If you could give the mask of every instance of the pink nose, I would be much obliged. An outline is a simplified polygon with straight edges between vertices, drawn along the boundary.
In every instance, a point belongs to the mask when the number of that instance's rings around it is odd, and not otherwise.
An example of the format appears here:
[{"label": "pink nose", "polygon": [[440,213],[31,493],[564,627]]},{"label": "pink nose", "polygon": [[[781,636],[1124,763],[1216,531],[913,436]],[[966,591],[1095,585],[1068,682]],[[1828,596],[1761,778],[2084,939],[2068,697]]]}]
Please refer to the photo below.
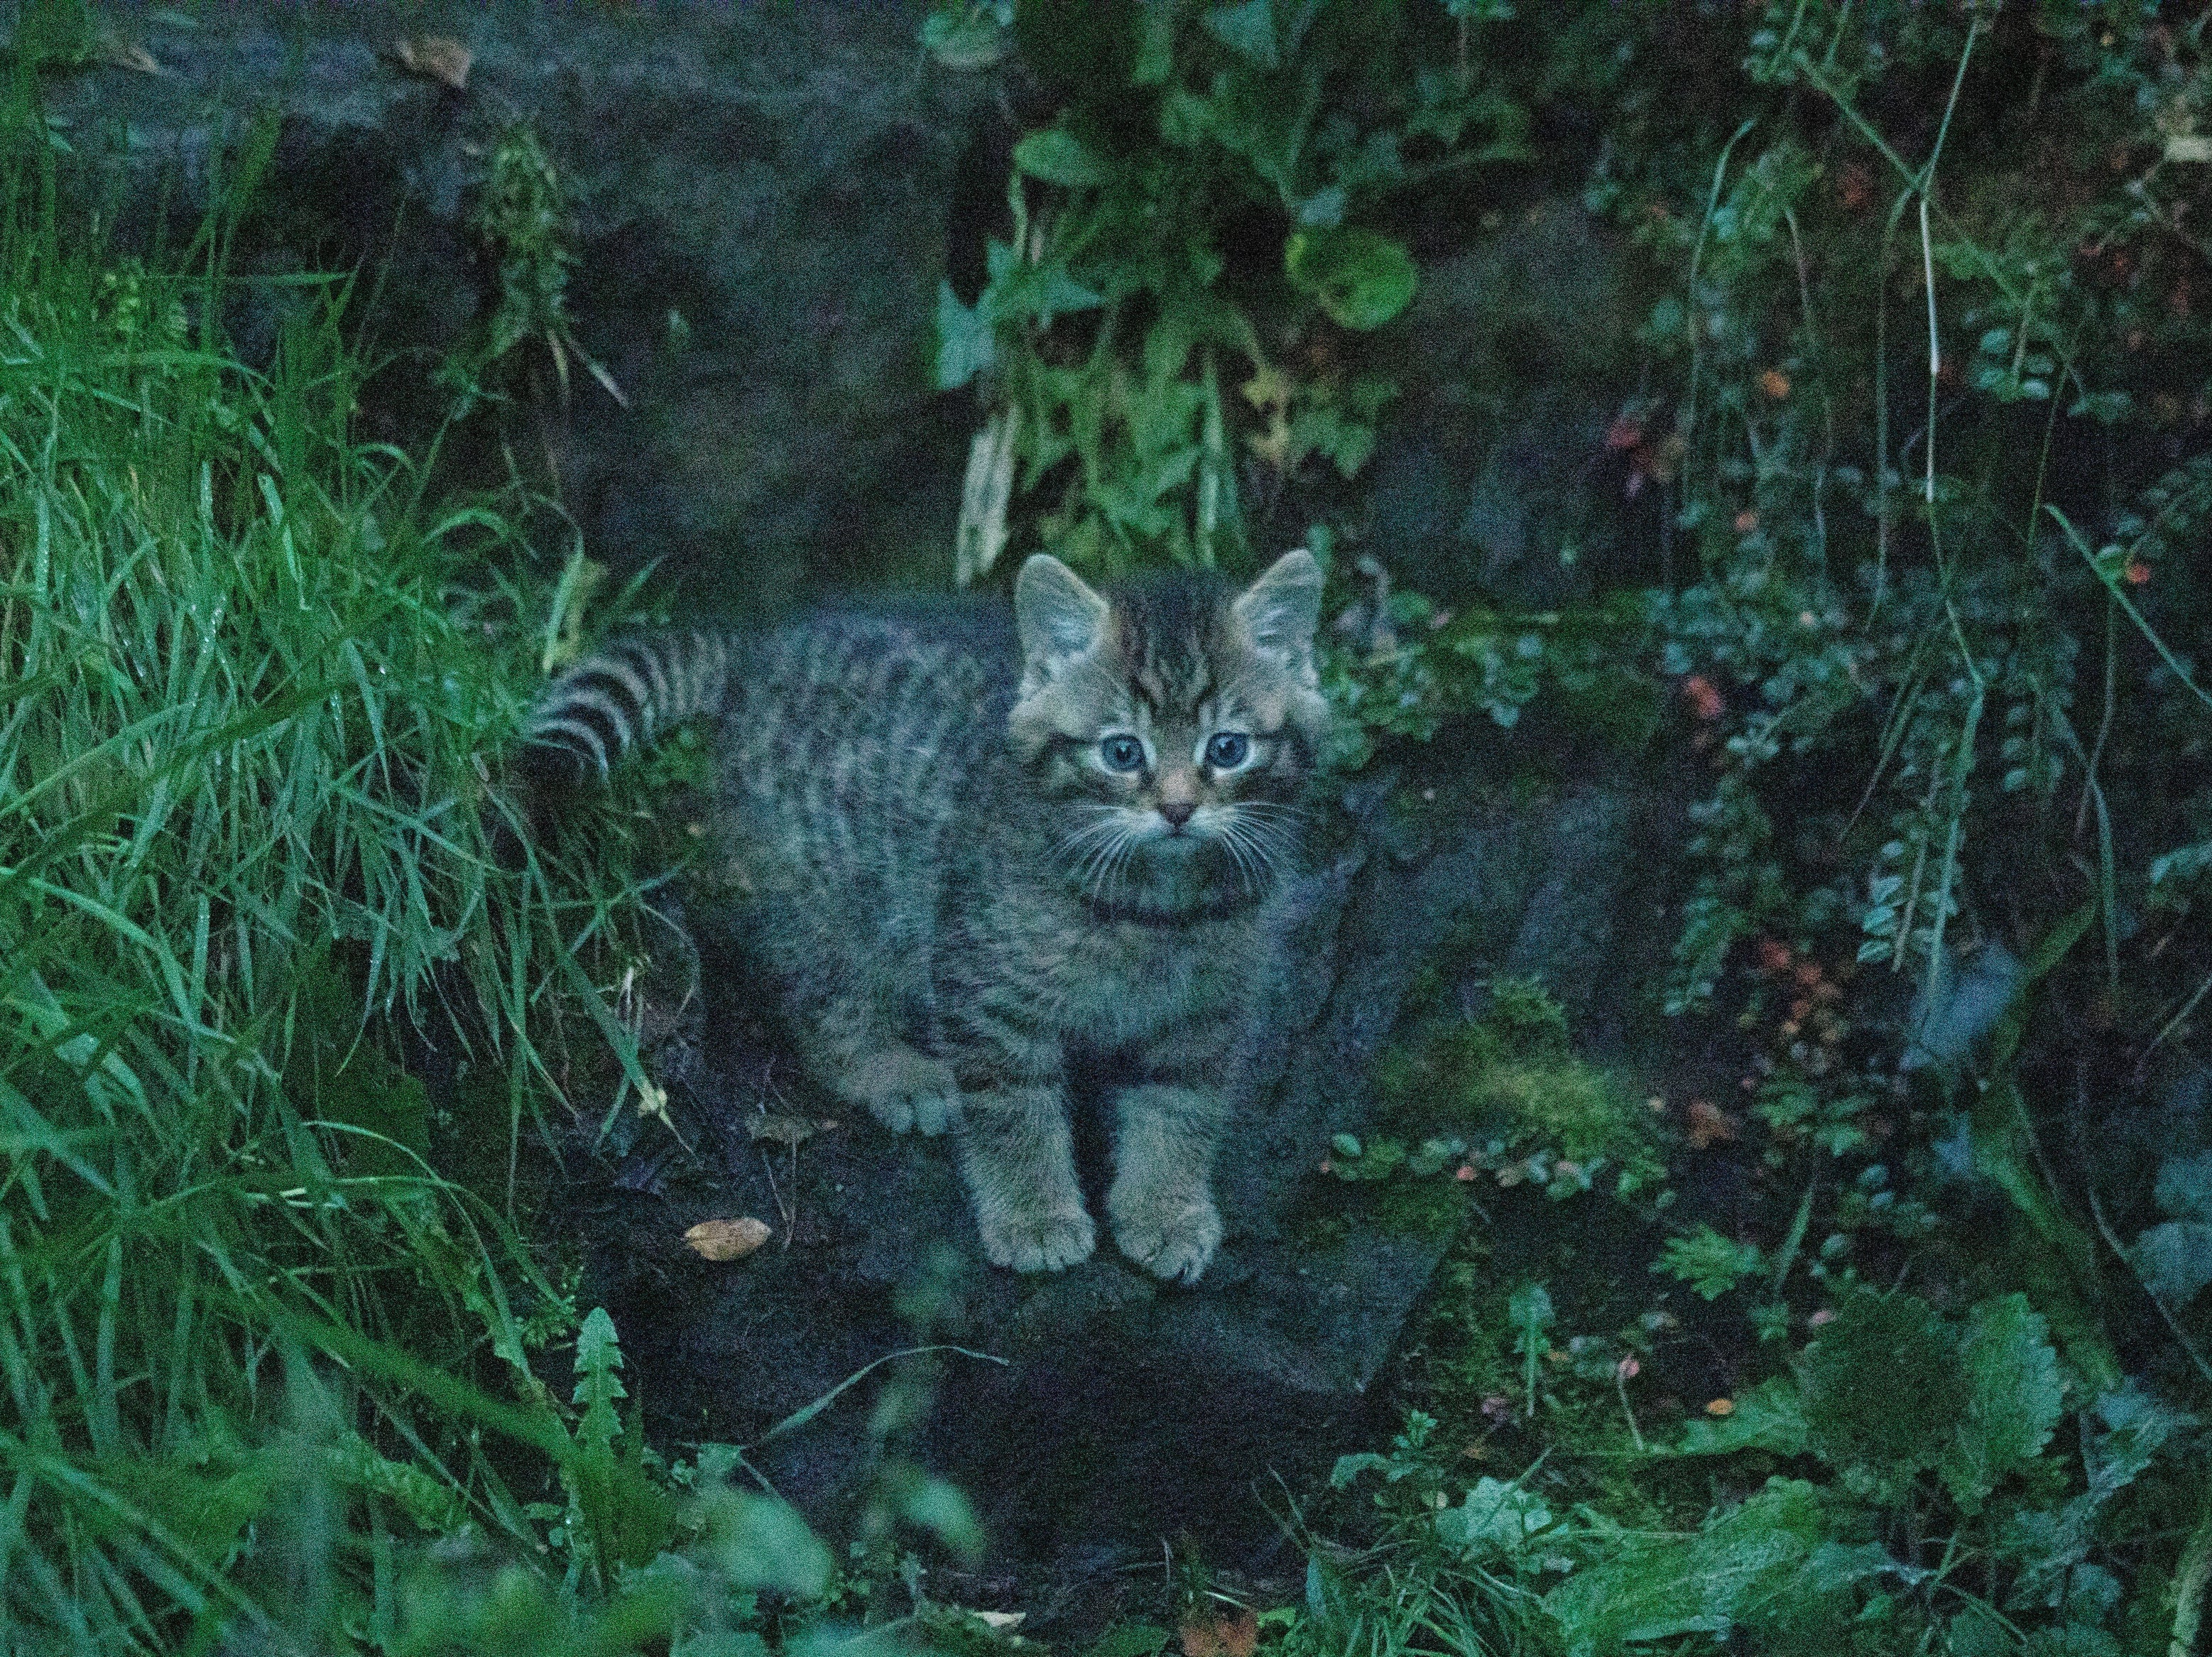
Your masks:
[{"label": "pink nose", "polygon": [[1179,801],[1162,801],[1158,807],[1160,814],[1174,828],[1180,829],[1188,822],[1194,813],[1195,807],[1193,802]]}]

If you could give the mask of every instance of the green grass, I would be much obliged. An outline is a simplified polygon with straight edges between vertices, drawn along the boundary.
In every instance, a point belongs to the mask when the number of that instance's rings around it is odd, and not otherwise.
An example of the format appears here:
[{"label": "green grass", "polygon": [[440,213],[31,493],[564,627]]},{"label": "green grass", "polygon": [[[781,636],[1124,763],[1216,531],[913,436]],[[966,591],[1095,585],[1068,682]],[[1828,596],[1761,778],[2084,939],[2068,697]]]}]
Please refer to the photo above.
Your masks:
[{"label": "green grass", "polygon": [[[522,1502],[541,1494],[568,1435],[528,1356],[576,1320],[512,1224],[513,1185],[475,1191],[437,1173],[427,1154],[441,1133],[504,1136],[506,1148],[475,1162],[508,1169],[527,1119],[559,1098],[542,1050],[576,983],[560,964],[610,928],[619,881],[572,869],[556,910],[534,856],[498,848],[497,755],[534,680],[519,590],[457,579],[514,548],[508,525],[483,507],[431,518],[405,458],[349,435],[362,370],[340,333],[345,285],[320,280],[245,288],[211,274],[216,227],[166,271],[109,259],[58,218],[52,175],[21,166],[0,231],[0,1651],[177,1651],[223,1628],[284,1622],[305,1637],[398,1628],[395,1544],[461,1527],[534,1559],[544,1538]],[[488,1120],[451,1124],[397,1061],[405,1030],[456,1053],[465,1093],[505,1102]],[[218,319],[245,304],[281,317],[272,360],[250,369],[223,349]]]}]

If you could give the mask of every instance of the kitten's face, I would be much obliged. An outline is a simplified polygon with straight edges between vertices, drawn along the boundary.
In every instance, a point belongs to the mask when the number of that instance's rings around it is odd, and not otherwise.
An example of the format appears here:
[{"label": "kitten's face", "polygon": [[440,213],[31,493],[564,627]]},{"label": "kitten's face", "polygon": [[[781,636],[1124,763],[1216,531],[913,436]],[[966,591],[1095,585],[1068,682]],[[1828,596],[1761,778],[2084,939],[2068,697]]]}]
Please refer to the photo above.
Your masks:
[{"label": "kitten's face", "polygon": [[1264,888],[1293,850],[1299,813],[1293,801],[1327,722],[1311,661],[1321,576],[1309,553],[1289,553],[1242,595],[1189,578],[1102,599],[1056,561],[1040,555],[1024,569],[1015,599],[1024,651],[1024,681],[1008,723],[1010,740],[1064,828],[1058,849],[1071,882],[1093,903],[1170,914]]}]

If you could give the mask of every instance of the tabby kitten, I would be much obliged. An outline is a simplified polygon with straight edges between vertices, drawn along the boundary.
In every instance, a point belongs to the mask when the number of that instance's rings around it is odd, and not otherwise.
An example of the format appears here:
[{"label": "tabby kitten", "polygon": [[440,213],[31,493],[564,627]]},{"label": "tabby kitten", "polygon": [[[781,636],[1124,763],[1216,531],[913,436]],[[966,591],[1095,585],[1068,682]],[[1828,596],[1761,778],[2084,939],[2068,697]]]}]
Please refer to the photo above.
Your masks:
[{"label": "tabby kitten", "polygon": [[822,1083],[896,1130],[951,1130],[988,1258],[1021,1271],[1065,1269],[1092,1253],[1095,1233],[1077,1178],[1066,1091],[1072,1058],[1100,1057],[1120,1077],[1107,1215],[1121,1252],[1164,1279],[1197,1280],[1223,1236],[1210,1175],[1229,1107],[1223,1088],[1240,1025],[1269,966],[1262,902],[1295,850],[1298,791],[1328,719],[1312,654],[1322,581],[1311,555],[1290,551],[1241,594],[1193,576],[1101,595],[1049,555],[1031,557],[1014,588],[1015,641],[975,637],[972,624],[845,616],[753,637],[692,632],[629,642],[589,658],[548,689],[527,728],[538,758],[595,771],[672,722],[703,715],[713,720],[720,818],[714,827],[747,947],[778,981],[805,1061]]}]

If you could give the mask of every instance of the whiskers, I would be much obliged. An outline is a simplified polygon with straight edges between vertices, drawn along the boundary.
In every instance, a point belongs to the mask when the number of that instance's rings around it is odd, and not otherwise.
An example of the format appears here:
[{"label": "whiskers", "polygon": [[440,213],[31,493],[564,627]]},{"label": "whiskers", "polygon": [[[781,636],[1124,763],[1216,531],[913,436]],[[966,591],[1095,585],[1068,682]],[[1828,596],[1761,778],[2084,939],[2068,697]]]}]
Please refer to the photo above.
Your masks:
[{"label": "whiskers", "polygon": [[1144,837],[1140,822],[1130,821],[1131,814],[1119,807],[1095,805],[1087,808],[1095,814],[1092,821],[1064,837],[1054,847],[1055,853],[1068,859],[1074,882],[1087,903],[1111,907],[1111,895],[1128,860]]},{"label": "whiskers", "polygon": [[1222,807],[1215,825],[1218,840],[1231,858],[1248,892],[1260,892],[1292,859],[1308,813],[1298,806],[1280,802],[1253,801],[1233,803]]}]

